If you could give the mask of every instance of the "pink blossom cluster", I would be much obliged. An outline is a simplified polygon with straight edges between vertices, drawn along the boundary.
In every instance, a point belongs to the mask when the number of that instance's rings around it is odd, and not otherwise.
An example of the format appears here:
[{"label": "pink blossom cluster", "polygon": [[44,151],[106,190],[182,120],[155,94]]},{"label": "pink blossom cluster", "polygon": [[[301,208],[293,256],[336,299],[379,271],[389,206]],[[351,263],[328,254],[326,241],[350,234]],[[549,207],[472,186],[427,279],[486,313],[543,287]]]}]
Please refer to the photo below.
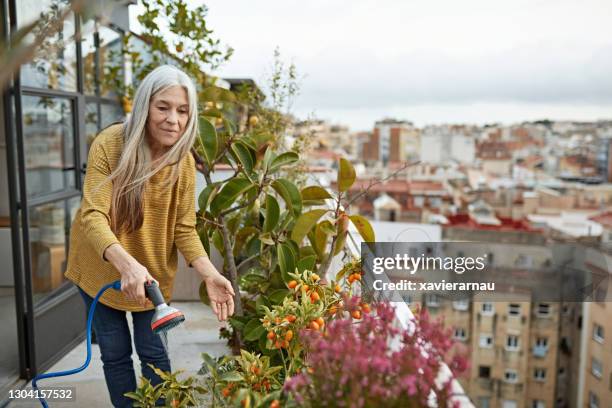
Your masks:
[{"label": "pink blossom cluster", "polygon": [[[307,351],[307,369],[285,382],[285,389],[299,405],[310,407],[348,407],[352,408],[371,407],[425,407],[432,390],[439,407],[447,407],[450,394],[450,380],[440,388],[434,386],[441,362],[446,362],[455,376],[467,370],[467,361],[463,356],[455,355],[446,360],[453,343],[449,329],[445,330],[440,321],[432,321],[425,310],[415,316],[414,329],[410,331],[397,328],[394,324],[394,307],[388,303],[377,303],[370,314],[365,314],[361,320],[356,321],[348,317],[337,319],[329,322],[325,334],[305,331],[303,337]],[[355,309],[359,304],[361,299],[354,297],[346,300],[346,310]],[[399,346],[389,347],[393,339],[399,340]]]}]

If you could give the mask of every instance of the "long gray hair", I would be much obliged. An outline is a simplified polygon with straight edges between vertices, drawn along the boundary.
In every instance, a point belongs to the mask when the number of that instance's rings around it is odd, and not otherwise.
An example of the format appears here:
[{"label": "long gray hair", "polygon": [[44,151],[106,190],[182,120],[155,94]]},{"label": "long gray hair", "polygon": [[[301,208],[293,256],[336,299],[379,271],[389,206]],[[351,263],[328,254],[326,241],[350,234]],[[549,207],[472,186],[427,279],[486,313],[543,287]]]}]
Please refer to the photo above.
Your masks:
[{"label": "long gray hair", "polygon": [[[185,155],[189,154],[198,132],[197,92],[194,83],[182,70],[170,65],[164,65],[155,69],[146,76],[136,90],[133,103],[133,110],[129,118],[124,122],[124,144],[123,151],[116,168],[109,177],[113,185],[113,191],[111,205],[111,228],[116,234],[123,230],[129,233],[139,229],[142,225],[144,217],[143,199],[147,181],[165,166],[172,164],[178,164]],[[175,144],[153,165],[150,150],[145,137],[146,127],[151,99],[158,93],[164,91],[173,86],[181,86],[187,91],[189,107],[189,117],[183,134]],[[170,176],[163,185],[167,188],[175,183],[179,172],[179,165],[174,165]]]}]

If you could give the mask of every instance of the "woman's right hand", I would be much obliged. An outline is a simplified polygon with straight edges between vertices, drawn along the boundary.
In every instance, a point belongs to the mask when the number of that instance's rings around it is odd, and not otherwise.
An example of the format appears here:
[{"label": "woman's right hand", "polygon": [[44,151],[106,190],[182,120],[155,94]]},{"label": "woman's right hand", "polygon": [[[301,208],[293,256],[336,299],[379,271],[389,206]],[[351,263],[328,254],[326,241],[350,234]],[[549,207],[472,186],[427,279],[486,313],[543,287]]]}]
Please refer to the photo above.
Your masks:
[{"label": "woman's right hand", "polygon": [[138,302],[143,307],[145,307],[151,303],[150,300],[146,298],[144,283],[156,280],[148,272],[147,268],[136,261],[129,263],[121,272],[121,292],[130,300]]}]

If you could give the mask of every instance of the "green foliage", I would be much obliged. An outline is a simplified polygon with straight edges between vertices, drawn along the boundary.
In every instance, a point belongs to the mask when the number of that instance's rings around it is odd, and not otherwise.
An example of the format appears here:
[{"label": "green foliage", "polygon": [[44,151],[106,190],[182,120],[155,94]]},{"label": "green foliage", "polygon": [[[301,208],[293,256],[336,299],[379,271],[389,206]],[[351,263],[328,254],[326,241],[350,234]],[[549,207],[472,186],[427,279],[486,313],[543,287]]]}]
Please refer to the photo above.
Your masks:
[{"label": "green foliage", "polygon": [[348,160],[341,158],[339,164],[339,169],[337,178],[337,182],[338,188],[340,192],[345,192],[351,187],[354,182],[356,178],[356,174],[354,168]]},{"label": "green foliage", "polygon": [[[232,47],[222,47],[219,40],[213,37],[213,32],[207,25],[208,8],[204,5],[193,6],[191,2],[184,0],[141,0],[144,11],[137,18],[143,29],[139,37],[132,34],[125,35],[121,52],[117,55],[113,54],[104,68],[103,87],[114,89],[126,105],[132,99],[136,84],[155,68],[163,64],[170,64],[180,67],[194,80],[199,90],[198,100],[203,103],[212,100],[230,103],[235,102],[235,96],[230,92],[214,85],[214,79],[207,76],[203,70],[207,68],[215,69],[230,58],[233,53]],[[125,84],[122,67],[124,58],[130,61],[136,83]],[[138,51],[141,47],[145,48],[147,59],[143,58],[142,52]],[[200,111],[212,116],[211,111],[205,112],[204,105]],[[134,46],[137,40],[142,46]]]},{"label": "green foliage", "polygon": [[161,370],[155,367],[151,364],[148,364],[161,379],[161,383],[153,387],[148,379],[141,377],[141,381],[139,387],[133,392],[124,394],[135,401],[133,406],[144,408],[150,408],[154,407],[157,400],[161,399],[165,400],[165,406],[173,408],[180,407],[192,407],[199,406],[199,401],[198,396],[207,392],[205,388],[198,384],[197,378],[191,376],[181,381],[178,377],[182,372],[181,370],[172,373]]},{"label": "green foliage", "polygon": [[233,357],[226,357],[216,360],[204,352],[202,356],[204,361],[200,372],[206,376],[207,389],[213,396],[212,406],[269,407],[271,402],[276,399],[280,399],[282,384],[278,377],[283,367],[271,365],[270,357],[241,350],[240,355]]},{"label": "green foliage", "polygon": [[218,145],[218,139],[216,130],[214,126],[209,120],[204,117],[200,117],[199,122],[200,141],[202,145],[205,160],[209,166],[215,161],[217,155]]}]

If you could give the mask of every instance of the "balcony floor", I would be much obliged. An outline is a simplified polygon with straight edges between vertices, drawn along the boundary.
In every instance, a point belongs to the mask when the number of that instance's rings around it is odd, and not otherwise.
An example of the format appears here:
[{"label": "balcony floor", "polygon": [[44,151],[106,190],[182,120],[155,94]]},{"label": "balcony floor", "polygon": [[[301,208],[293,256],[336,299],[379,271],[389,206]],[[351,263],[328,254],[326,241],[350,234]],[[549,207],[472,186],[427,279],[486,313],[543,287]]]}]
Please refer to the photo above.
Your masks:
[{"label": "balcony floor", "polygon": [[[185,313],[186,319],[185,323],[171,331],[168,335],[169,348],[172,370],[184,370],[184,375],[195,375],[201,366],[202,360],[200,356],[203,351],[215,356],[219,356],[231,353],[224,339],[219,339],[218,332],[220,325],[210,308],[196,302],[173,302],[172,306],[177,307]],[[40,380],[39,387],[52,386],[56,387],[67,386],[76,387],[76,401],[66,402],[49,402],[50,407],[59,408],[90,407],[94,408],[111,406],[106,387],[98,345],[93,344],[92,349],[92,357],[90,365],[85,371],[72,376]],[[86,356],[86,343],[84,341],[48,370],[55,371],[71,369],[82,365]],[[37,400],[26,402],[12,402],[7,407],[39,408],[41,405]],[[140,363],[134,351],[133,357],[136,377],[140,378]]]}]

